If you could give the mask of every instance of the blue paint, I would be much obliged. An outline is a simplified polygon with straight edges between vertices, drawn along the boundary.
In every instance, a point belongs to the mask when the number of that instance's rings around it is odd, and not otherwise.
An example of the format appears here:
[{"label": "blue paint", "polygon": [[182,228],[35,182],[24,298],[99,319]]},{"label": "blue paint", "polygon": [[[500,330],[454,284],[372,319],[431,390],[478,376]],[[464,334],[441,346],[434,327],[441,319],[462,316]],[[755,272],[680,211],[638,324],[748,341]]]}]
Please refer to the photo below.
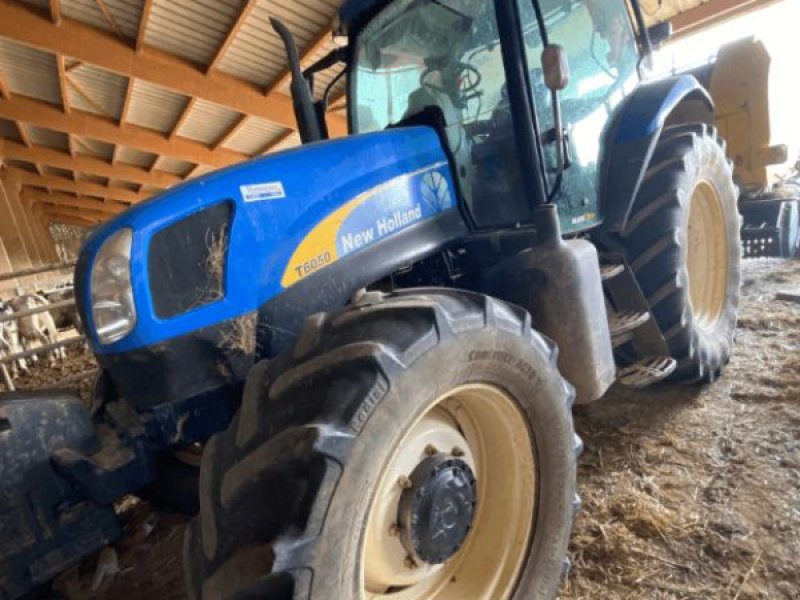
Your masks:
[{"label": "blue paint", "polygon": [[622,144],[653,136],[662,128],[668,116],[683,99],[693,92],[699,92],[708,97],[707,92],[693,76],[685,75],[664,79],[640,85],[638,89],[630,96],[616,134],[615,143]]},{"label": "blue paint", "polygon": [[[90,335],[94,350],[101,354],[121,353],[160,342],[254,311],[282,291],[281,279],[296,248],[316,226],[337,209],[387,182],[416,172],[422,178],[433,169],[446,183],[451,202],[425,208],[420,221],[455,206],[455,188],[439,138],[433,130],[420,127],[369,134],[313,144],[237,165],[189,182],[134,207],[103,226],[90,237],[82,250],[90,265],[102,243],[122,227],[133,228],[132,277],[138,321],[134,331],[123,340],[106,346],[101,345]],[[155,233],[223,200],[234,204],[225,285],[225,298],[172,319],[163,320],[156,317],[149,289],[148,254],[149,241]],[[285,197],[265,192],[267,199],[247,202],[243,199],[241,187],[277,183],[283,186]],[[394,205],[385,203],[362,214],[356,211],[347,227],[368,227],[383,209],[385,217],[392,217]],[[89,307],[89,274],[78,286]],[[422,186],[416,186],[418,199],[421,204],[426,194]],[[89,313],[86,317],[89,331],[95,330]]]}]

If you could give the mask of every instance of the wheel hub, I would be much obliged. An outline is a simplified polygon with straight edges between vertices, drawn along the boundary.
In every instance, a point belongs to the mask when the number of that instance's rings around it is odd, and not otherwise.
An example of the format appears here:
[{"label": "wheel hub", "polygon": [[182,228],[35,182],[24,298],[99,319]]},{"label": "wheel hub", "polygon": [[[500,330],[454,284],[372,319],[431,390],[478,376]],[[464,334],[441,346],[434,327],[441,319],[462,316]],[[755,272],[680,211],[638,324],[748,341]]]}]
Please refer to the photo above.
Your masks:
[{"label": "wheel hub", "polygon": [[408,483],[402,494],[398,508],[398,520],[401,540],[405,549],[413,560],[433,565],[443,564],[457,553],[465,541],[473,525],[478,494],[474,473],[465,461],[442,453],[438,453],[423,460],[410,475]]}]

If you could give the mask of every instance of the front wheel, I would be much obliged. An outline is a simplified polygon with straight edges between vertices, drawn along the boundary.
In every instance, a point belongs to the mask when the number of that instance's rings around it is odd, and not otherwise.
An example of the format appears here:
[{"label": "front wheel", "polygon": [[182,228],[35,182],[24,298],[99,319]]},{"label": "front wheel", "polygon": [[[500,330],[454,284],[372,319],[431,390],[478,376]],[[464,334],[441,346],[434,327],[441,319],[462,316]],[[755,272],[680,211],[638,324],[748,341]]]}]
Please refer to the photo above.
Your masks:
[{"label": "front wheel", "polygon": [[651,312],[666,340],[671,354],[679,363],[672,379],[690,382],[711,381],[718,376],[731,353],[740,297],[741,224],[737,206],[738,192],[733,181],[732,168],[725,155],[724,143],[713,128],[705,125],[684,125],[665,129],[644,179],[621,240],[624,253],[650,306]]},{"label": "front wheel", "polygon": [[526,312],[483,296],[458,292],[418,290],[386,296],[378,295],[335,316],[311,317],[291,354],[255,368],[248,381],[241,410],[228,431],[212,439],[202,462],[200,518],[190,526],[185,547],[188,588],[194,598],[451,600],[554,599],[566,564],[565,556],[577,500],[575,488],[576,458],[581,446],[573,430],[570,408],[573,393],[557,372],[554,346],[532,331]]}]

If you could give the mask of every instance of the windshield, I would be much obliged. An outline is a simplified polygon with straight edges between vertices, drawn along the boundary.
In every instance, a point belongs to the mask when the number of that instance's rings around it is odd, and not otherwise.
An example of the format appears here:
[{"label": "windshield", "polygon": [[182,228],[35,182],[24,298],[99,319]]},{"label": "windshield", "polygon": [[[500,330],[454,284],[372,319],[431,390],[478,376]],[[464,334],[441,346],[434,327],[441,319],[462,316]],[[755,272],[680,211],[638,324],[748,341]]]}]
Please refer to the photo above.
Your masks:
[{"label": "windshield", "polygon": [[432,107],[441,111],[445,124],[449,149],[453,156],[460,188],[478,224],[513,223],[526,219],[529,207],[524,194],[519,191],[519,166],[506,90],[506,80],[494,4],[491,0],[396,0],[372,20],[359,34],[356,48],[353,88],[355,130],[361,133],[380,130]]}]

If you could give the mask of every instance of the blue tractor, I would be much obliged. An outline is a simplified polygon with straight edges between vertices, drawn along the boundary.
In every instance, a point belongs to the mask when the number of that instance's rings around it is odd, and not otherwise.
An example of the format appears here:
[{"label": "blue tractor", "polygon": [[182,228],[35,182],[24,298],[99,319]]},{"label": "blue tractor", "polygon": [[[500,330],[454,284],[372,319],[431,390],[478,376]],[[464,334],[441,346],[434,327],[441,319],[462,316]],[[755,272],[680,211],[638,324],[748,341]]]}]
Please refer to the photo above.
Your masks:
[{"label": "blue tractor", "polygon": [[[16,598],[118,535],[111,503],[128,492],[199,495],[199,513],[186,532],[185,573],[191,599],[553,599],[568,565],[567,547],[576,510],[576,462],[582,445],[573,428],[571,407],[600,399],[614,382],[642,388],[660,381],[712,382],[729,359],[738,308],[740,275],[738,195],[707,91],[690,75],[643,84],[653,43],[636,0],[348,0],[341,9],[339,30],[348,43],[303,72],[287,28],[274,23],[286,44],[294,76],[292,91],[303,146],[197,178],[137,206],[95,231],[82,250],[75,278],[79,308],[102,371],[90,411],[66,395],[0,401],[0,586],[3,598]],[[313,93],[314,74],[339,62],[346,66],[350,137],[326,140],[326,94]],[[190,459],[203,448],[200,468]]]}]

